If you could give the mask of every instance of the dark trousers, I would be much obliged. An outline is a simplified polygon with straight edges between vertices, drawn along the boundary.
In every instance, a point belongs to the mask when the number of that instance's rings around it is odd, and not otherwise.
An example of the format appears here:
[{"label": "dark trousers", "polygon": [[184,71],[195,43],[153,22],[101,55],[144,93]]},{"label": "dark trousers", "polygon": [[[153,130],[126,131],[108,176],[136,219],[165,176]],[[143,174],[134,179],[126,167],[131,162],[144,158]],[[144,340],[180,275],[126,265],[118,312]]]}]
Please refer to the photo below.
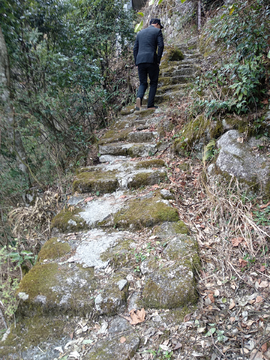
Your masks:
[{"label": "dark trousers", "polygon": [[149,75],[150,83],[150,88],[147,107],[153,107],[154,105],[154,100],[157,88],[159,72],[159,66],[158,64],[148,63],[138,64],[138,72],[139,76],[140,84],[137,95],[137,98],[141,98],[141,100],[142,100],[146,90],[148,86],[147,77],[147,75]]}]

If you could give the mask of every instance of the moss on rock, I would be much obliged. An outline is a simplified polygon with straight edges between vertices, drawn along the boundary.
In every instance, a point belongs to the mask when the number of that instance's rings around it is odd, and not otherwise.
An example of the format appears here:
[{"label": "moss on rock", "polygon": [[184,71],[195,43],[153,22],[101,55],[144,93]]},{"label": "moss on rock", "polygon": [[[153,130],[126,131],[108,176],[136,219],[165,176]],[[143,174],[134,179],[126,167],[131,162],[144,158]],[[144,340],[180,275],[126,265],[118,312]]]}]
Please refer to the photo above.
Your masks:
[{"label": "moss on rock", "polygon": [[139,115],[140,118],[144,118],[150,115],[155,112],[155,109],[147,108],[142,108],[141,111],[135,111],[135,114]]},{"label": "moss on rock", "polygon": [[135,110],[135,105],[133,104],[131,105],[129,105],[121,109],[120,114],[124,116],[127,115],[128,115],[134,112]]},{"label": "moss on rock", "polygon": [[27,294],[28,296],[27,302],[33,301],[35,297],[41,294],[54,301],[57,295],[49,290],[56,282],[56,275],[58,271],[58,265],[55,263],[51,263],[49,264],[36,264],[23,278],[20,283],[19,287],[17,291],[17,295],[23,293]]},{"label": "moss on rock", "polygon": [[114,128],[107,131],[103,137],[100,140],[98,144],[99,145],[100,145],[117,142],[118,141],[123,141],[127,140],[128,134],[134,129],[130,127],[122,129],[119,130]]},{"label": "moss on rock", "polygon": [[115,214],[114,219],[114,223],[116,227],[121,227],[126,228],[131,226],[137,229],[143,227],[150,227],[162,222],[166,221],[173,222],[177,222],[179,218],[177,210],[166,203],[162,201],[160,195],[155,194],[153,197],[145,199],[137,199],[130,201],[128,207],[120,210]]},{"label": "moss on rock", "polygon": [[187,234],[189,233],[189,229],[187,225],[182,221],[178,221],[178,222],[172,224],[172,226],[176,234]]},{"label": "moss on rock", "polygon": [[184,56],[181,50],[178,48],[172,45],[166,47],[166,50],[163,55],[161,65],[161,69],[167,68],[171,61],[172,62],[178,62],[183,60],[184,58]]},{"label": "moss on rock", "polygon": [[127,302],[129,284],[124,278],[121,273],[117,273],[113,276],[112,276],[100,294],[96,297],[95,301],[95,305],[97,310],[100,314],[105,314],[109,316],[114,315],[123,310],[126,306],[126,300]]},{"label": "moss on rock", "polygon": [[145,286],[143,290],[143,302],[146,307],[155,308],[164,308],[168,309],[177,308],[191,304],[197,303],[197,296],[195,286],[195,281],[191,270],[187,267],[177,264],[177,263],[172,266],[164,263],[164,267],[147,276],[145,282]]},{"label": "moss on rock", "polygon": [[149,159],[151,160],[146,160],[137,162],[135,168],[139,169],[144,168],[158,168],[166,166],[164,160],[160,159]]},{"label": "moss on rock", "polygon": [[3,343],[4,347],[0,351],[0,355],[1,359],[14,359],[12,355],[10,358],[8,356],[12,354],[13,355],[16,353],[25,351],[31,347],[40,345],[42,341],[46,341],[47,343],[52,342],[56,339],[60,339],[68,335],[67,318],[52,318],[48,316],[44,317],[36,315],[36,316],[23,318],[23,321],[15,323],[11,326],[10,333],[5,342]]},{"label": "moss on rock", "polygon": [[140,342],[140,338],[136,334],[132,333],[125,333],[125,342],[120,342],[118,337],[112,339],[108,338],[103,340],[98,341],[89,352],[85,356],[85,360],[110,360],[114,359],[121,360],[125,360],[132,359],[135,355],[136,352],[139,347]]},{"label": "moss on rock", "polygon": [[134,241],[129,239],[128,239],[120,241],[117,245],[113,247],[108,249],[103,253],[100,255],[102,261],[110,261],[110,265],[115,269],[121,269],[128,265],[130,263],[131,253],[131,244],[134,244]]},{"label": "moss on rock", "polygon": [[56,237],[49,239],[42,247],[38,255],[38,261],[42,262],[46,259],[56,259],[61,257],[65,255],[70,252],[71,248],[67,242],[59,241],[58,240]]},{"label": "moss on rock", "polygon": [[128,188],[132,189],[133,188],[138,188],[142,186],[152,185],[157,184],[166,180],[167,176],[165,172],[159,172],[145,172],[137,173],[137,174],[133,176],[132,180],[128,183]]},{"label": "moss on rock", "polygon": [[69,210],[62,210],[59,214],[54,217],[51,223],[51,228],[56,228],[62,232],[64,233],[67,232],[73,232],[87,229],[87,225],[84,219],[80,217],[79,213],[83,211],[82,210],[78,208],[79,209]]},{"label": "moss on rock", "polygon": [[113,171],[102,172],[100,171],[95,171],[91,172],[86,172],[78,174],[75,179],[73,183],[73,193],[77,191],[84,193],[87,192],[95,192],[99,191],[99,193],[108,193],[113,192],[117,189],[118,185],[118,181],[116,177],[116,173]]}]

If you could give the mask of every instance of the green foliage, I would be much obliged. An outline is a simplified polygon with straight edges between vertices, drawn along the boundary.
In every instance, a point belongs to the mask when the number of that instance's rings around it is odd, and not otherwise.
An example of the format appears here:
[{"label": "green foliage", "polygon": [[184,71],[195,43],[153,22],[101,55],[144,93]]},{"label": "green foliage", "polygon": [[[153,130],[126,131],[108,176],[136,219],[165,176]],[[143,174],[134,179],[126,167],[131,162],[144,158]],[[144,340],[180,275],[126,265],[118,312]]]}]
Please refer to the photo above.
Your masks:
[{"label": "green foliage", "polygon": [[173,359],[173,351],[171,351],[165,350],[165,351],[160,348],[158,350],[154,350],[152,349],[145,351],[153,355],[154,359],[164,360],[167,359]]},{"label": "green foliage", "polygon": [[222,61],[215,65],[211,71],[207,71],[202,77],[197,79],[197,86],[196,91],[199,96],[193,107],[193,111],[197,113],[205,111],[206,115],[210,116],[216,113],[227,112],[246,113],[250,111],[257,110],[264,95],[270,84],[266,82],[267,76],[267,60],[268,44],[270,29],[269,19],[270,11],[263,0],[257,0],[255,1],[236,2],[232,5],[224,6],[224,13],[211,20],[210,27],[205,29],[205,36],[209,37],[218,45],[223,57]]},{"label": "green foliage", "polygon": [[[66,2],[37,0],[21,2],[3,0],[0,6],[1,25],[10,57],[12,81],[12,102],[15,112],[15,125],[21,136],[25,150],[30,171],[43,186],[51,184],[57,174],[69,166],[70,159],[76,163],[78,157],[85,157],[93,141],[93,132],[97,127],[106,126],[110,118],[130,91],[125,78],[121,75],[122,68],[119,64],[119,54],[125,58],[128,53],[128,46],[134,35],[131,27],[133,12],[126,12],[123,8],[124,1],[101,1],[71,0]],[[7,165],[13,160],[12,166],[16,167],[14,154],[10,154],[10,128],[2,137],[1,152]],[[124,75],[128,77],[127,70]],[[117,97],[121,92],[121,98]]]},{"label": "green foliage", "polygon": [[253,218],[256,224],[259,225],[265,226],[269,226],[270,222],[270,205],[269,205],[263,209],[258,208],[258,210],[254,211],[253,214],[254,214]]},{"label": "green foliage", "polygon": [[30,267],[34,266],[37,259],[37,255],[34,255],[31,251],[23,250],[22,251],[20,242],[15,239],[14,238],[12,247],[5,245],[0,248],[0,264],[1,274],[6,274],[1,276],[0,282],[1,300],[4,312],[4,315],[7,322],[14,314],[16,310],[17,306],[17,302],[15,294],[17,289],[19,285],[19,281],[25,273],[29,271]]},{"label": "green foliage", "polygon": [[214,157],[215,153],[215,143],[216,143],[214,139],[212,139],[204,148],[203,156],[202,160],[205,164],[206,161],[209,161]]}]

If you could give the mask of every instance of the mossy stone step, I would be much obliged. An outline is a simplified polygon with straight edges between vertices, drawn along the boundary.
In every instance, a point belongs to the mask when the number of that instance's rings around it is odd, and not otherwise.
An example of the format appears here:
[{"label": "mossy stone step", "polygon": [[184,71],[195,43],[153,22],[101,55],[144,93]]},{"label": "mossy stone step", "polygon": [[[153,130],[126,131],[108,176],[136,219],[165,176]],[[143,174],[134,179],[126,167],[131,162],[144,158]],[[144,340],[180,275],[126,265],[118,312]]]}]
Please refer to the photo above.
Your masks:
[{"label": "mossy stone step", "polygon": [[141,167],[136,167],[136,163],[126,164],[122,165],[118,163],[119,167],[117,170],[108,170],[104,169],[101,171],[87,171],[77,174],[73,184],[73,193],[97,193],[101,194],[110,193],[120,189],[137,188],[144,186],[157,184],[166,181],[167,177],[165,169],[158,169],[159,165],[155,166],[152,160],[152,166],[156,169]]},{"label": "mossy stone step", "polygon": [[173,67],[166,69],[165,69],[162,71],[161,72],[162,77],[168,77],[187,76],[191,76],[195,74],[195,72],[199,69],[194,66],[189,66],[185,67]]},{"label": "mossy stone step", "polygon": [[99,226],[105,227],[110,226],[120,229],[128,229],[137,230],[145,228],[154,226],[160,224],[164,222],[179,222],[179,216],[177,210],[171,205],[169,201],[163,199],[160,190],[155,192],[144,197],[139,197],[132,200],[128,201],[126,205],[120,209],[110,217],[108,217],[103,221],[99,223]]},{"label": "mossy stone step", "polygon": [[138,131],[134,132],[130,132],[128,136],[128,141],[135,143],[141,143],[155,141],[158,139],[158,132],[144,131]]},{"label": "mossy stone step", "polygon": [[183,90],[181,91],[177,91],[164,94],[158,95],[155,96],[155,102],[158,104],[169,101],[173,99],[179,99],[185,96],[185,92]]},{"label": "mossy stone step", "polygon": [[194,79],[194,76],[189,76],[179,75],[181,76],[176,76],[160,77],[159,80],[159,86],[173,85],[178,84],[186,84],[190,82]]},{"label": "mossy stone step", "polygon": [[99,146],[99,154],[102,155],[126,156],[131,157],[146,157],[150,155],[154,155],[157,151],[158,149],[157,144],[149,143],[123,143],[119,142],[117,143],[113,143]]},{"label": "mossy stone step", "polygon": [[185,84],[170,84],[172,85],[163,86],[158,88],[157,91],[157,95],[166,94],[170,94],[170,93],[182,90],[183,90],[188,86]]}]

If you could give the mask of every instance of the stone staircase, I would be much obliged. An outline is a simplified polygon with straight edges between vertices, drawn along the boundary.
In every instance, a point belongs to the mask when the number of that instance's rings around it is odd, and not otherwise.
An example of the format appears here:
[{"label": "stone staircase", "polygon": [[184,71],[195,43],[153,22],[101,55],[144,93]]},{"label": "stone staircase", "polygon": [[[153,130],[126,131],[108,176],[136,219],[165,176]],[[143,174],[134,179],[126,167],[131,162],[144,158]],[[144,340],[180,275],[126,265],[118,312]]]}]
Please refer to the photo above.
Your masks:
[{"label": "stone staircase", "polygon": [[[166,164],[160,155],[169,145],[161,139],[165,124],[161,121],[164,117],[163,104],[172,99],[181,98],[185,93],[186,86],[197,75],[199,55],[192,44],[178,46],[185,54],[184,61],[174,62],[162,69],[157,100],[161,105],[159,109],[146,109],[135,111],[134,105],[123,109],[121,115],[100,140],[98,146],[100,164],[78,169],[73,182],[73,193],[66,206],[52,221],[52,236],[43,246],[39,254],[38,262],[22,280],[18,292],[19,303],[15,324],[0,346],[0,359],[61,359],[74,359],[127,360],[133,358],[142,345],[143,331],[159,328],[162,321],[181,321],[186,312],[190,312],[197,299],[194,271],[199,264],[196,241],[185,224],[179,220],[179,215],[174,203],[174,196],[170,189]],[[139,322],[145,326],[140,332],[134,324]],[[158,311],[158,319],[150,315]],[[144,318],[142,308],[149,314]]]},{"label": "stone staircase", "polygon": [[196,38],[195,41],[191,41],[187,44],[174,45],[174,48],[179,49],[182,53],[184,55],[184,59],[180,61],[171,61],[165,66],[161,63],[160,75],[159,82],[160,88],[157,90],[156,103],[160,103],[172,100],[173,99],[181,99],[186,93],[187,86],[194,81],[196,77],[200,74],[200,68],[199,63],[202,58],[201,54],[197,51],[196,46]]}]

